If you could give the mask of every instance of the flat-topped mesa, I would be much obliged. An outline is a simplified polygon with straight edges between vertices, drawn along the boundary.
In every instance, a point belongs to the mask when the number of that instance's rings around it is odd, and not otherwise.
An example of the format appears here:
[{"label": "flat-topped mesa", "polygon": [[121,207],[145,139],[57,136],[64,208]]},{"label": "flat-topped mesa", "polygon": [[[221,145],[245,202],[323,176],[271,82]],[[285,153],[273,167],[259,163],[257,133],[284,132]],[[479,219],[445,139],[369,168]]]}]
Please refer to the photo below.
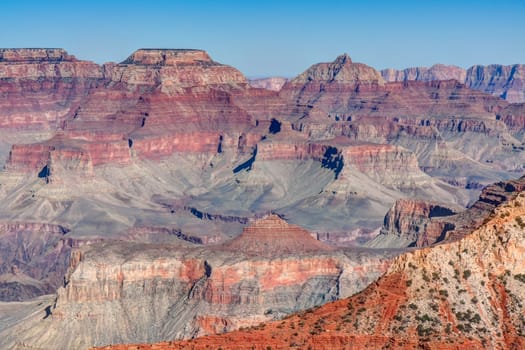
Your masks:
[{"label": "flat-topped mesa", "polygon": [[220,86],[228,91],[232,89],[244,88],[248,85],[248,81],[240,71],[230,66],[213,61],[205,51],[189,49],[139,49],[120,64],[106,64],[106,77],[115,82],[122,82],[134,86],[139,85],[160,86],[160,91],[169,95],[184,93],[184,89],[201,87],[194,92],[203,92],[202,87],[208,88]]},{"label": "flat-topped mesa", "polygon": [[120,64],[152,65],[168,66],[184,64],[206,63],[218,64],[212,60],[206,51],[193,49],[140,49],[136,51],[124,61]]},{"label": "flat-topped mesa", "polygon": [[328,63],[323,63],[315,64],[291,81],[292,84],[304,84],[312,81],[333,83],[334,82],[348,84],[354,84],[365,83],[379,85],[384,85],[385,83],[380,73],[371,67],[360,63],[353,63],[351,59],[346,53],[337,57],[335,61]]},{"label": "flat-topped mesa", "polygon": [[272,214],[257,220],[243,230],[242,234],[224,245],[225,249],[261,256],[279,256],[285,254],[312,253],[330,251],[332,248],[315,239],[307,230],[295,225],[289,224],[277,215]]},{"label": "flat-topped mesa", "polygon": [[425,67],[417,67],[407,68],[403,70],[387,69],[381,70],[381,74],[387,82],[401,82],[414,80],[417,81],[454,80],[461,82],[464,82],[466,77],[466,70],[460,67],[452,65],[435,64],[429,68]]},{"label": "flat-topped mesa", "polygon": [[0,48],[0,62],[41,62],[45,61],[49,62],[72,61],[76,61],[76,58],[73,56],[68,54],[66,50],[58,48]]}]

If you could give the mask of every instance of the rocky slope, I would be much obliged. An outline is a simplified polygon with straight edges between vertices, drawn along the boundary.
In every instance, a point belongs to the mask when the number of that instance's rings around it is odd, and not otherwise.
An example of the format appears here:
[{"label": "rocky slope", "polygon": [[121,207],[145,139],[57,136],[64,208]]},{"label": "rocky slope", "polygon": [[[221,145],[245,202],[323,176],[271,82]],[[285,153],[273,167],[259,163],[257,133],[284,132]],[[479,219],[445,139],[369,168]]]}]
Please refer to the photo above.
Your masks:
[{"label": "rocky slope", "polygon": [[[216,62],[203,50],[139,49],[122,63],[100,65],[76,59],[61,49],[3,49],[0,63],[1,87],[5,97],[0,103],[0,163],[5,167],[0,173],[0,219],[7,223],[42,223],[68,228],[63,241],[95,243],[116,240],[179,242],[179,237],[206,244],[221,243],[240,234],[248,220],[272,211],[313,232],[316,237],[332,245],[357,245],[371,238],[379,230],[385,213],[399,198],[433,199],[451,206],[465,206],[474,201],[483,185],[512,177],[521,170],[525,159],[522,141],[525,119],[524,105],[508,103],[453,81],[386,83],[377,71],[342,54],[334,62],[315,64],[276,92],[250,87],[247,79],[236,69]],[[37,244],[38,234],[27,234],[28,244]],[[6,262],[3,271],[10,271],[12,258],[3,253]],[[44,259],[45,250],[36,250],[34,260]],[[62,257],[56,271],[65,271],[65,261]],[[21,291],[16,298],[33,296]],[[48,283],[40,274],[36,281]],[[60,279],[52,277],[54,289]],[[44,294],[47,287],[34,290]]]},{"label": "rocky slope", "polygon": [[[342,349],[362,348],[377,349],[414,349],[418,348],[439,349],[522,349],[525,345],[525,288],[525,222],[525,194],[522,190],[518,196],[498,206],[479,228],[459,240],[407,253],[395,258],[385,275],[362,292],[346,300],[342,300],[300,313],[282,320],[218,336],[209,336],[186,342],[140,345],[139,349],[193,349],[218,348],[241,349],[247,347],[281,349],[291,348]],[[110,346],[103,349],[136,349],[135,345]]]},{"label": "rocky slope", "polygon": [[495,64],[486,66],[479,65],[475,65],[466,69],[455,66],[449,66],[437,64],[429,68],[425,67],[408,68],[403,70],[387,69],[382,70],[381,73],[384,79],[389,82],[448,80],[453,79],[463,83],[470,88],[482,91],[504,99],[512,103],[520,103],[525,102],[525,65],[520,64],[504,66]]},{"label": "rocky slope", "polygon": [[422,247],[445,241],[453,241],[461,238],[483,223],[486,217],[497,207],[513,198],[525,190],[525,181],[521,179],[496,183],[488,186],[483,189],[478,200],[465,210],[457,210],[460,208],[450,208],[443,204],[419,200],[408,200],[404,199],[396,201],[395,205],[387,212],[380,234],[366,244],[372,247],[388,247],[397,246],[402,247],[413,246]]},{"label": "rocky slope", "polygon": [[[214,61],[203,50],[139,49],[123,62],[98,65],[77,59],[60,49],[3,49],[0,64],[0,165],[0,217],[3,242],[0,246],[2,300],[23,300],[58,290],[58,300],[54,296],[13,304],[0,304],[11,316],[0,316],[4,347],[84,348],[92,345],[180,338],[238,328],[352,294],[370,282],[387,267],[383,257],[401,252],[356,247],[378,233],[385,214],[397,199],[414,199],[413,219],[392,219],[403,228],[420,228],[433,210],[419,201],[429,198],[453,208],[472,204],[485,184],[514,177],[523,171],[525,116],[524,104],[513,104],[451,80],[386,82],[376,70],[342,55],[332,62],[316,64],[276,91],[250,87],[247,79],[237,69]],[[245,226],[271,212],[287,219],[287,225],[275,218],[261,225],[273,230],[261,235],[257,221],[251,230]],[[458,240],[466,233],[456,226],[454,231],[447,230],[445,240]],[[440,230],[427,230],[430,244]],[[420,235],[416,240],[416,246],[427,245]],[[469,226],[480,218],[472,213]],[[85,337],[72,336],[86,329]],[[335,246],[355,246],[348,251]]]},{"label": "rocky slope", "polygon": [[351,295],[363,288],[385,271],[390,253],[358,250],[336,250],[317,241],[304,229],[287,223],[274,214],[251,223],[238,238],[219,246],[204,248],[189,244],[150,245],[126,243],[113,243],[92,247],[86,246],[73,252],[67,277],[53,302],[40,304],[35,310],[34,315],[20,322],[11,324],[1,330],[3,348],[22,349],[37,347],[41,349],[83,349],[90,346],[135,341],[150,342],[178,338],[187,338],[227,331],[281,317],[292,312]]}]

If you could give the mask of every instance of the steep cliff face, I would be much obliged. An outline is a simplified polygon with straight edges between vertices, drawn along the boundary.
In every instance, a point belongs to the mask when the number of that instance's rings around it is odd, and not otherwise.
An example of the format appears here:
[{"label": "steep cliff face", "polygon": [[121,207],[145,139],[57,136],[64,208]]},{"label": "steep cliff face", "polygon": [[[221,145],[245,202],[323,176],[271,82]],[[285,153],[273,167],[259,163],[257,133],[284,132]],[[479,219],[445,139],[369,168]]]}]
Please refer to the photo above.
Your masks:
[{"label": "steep cliff face", "polygon": [[503,98],[512,103],[525,102],[525,65],[519,64],[509,66],[497,65],[480,66],[476,65],[471,67],[467,70],[467,74],[465,82],[467,86],[474,89],[484,91],[493,95]]},{"label": "steep cliff face", "polygon": [[186,338],[227,331],[282,317],[286,314],[353,294],[363,288],[385,271],[388,265],[385,253],[377,254],[355,251],[335,251],[312,238],[310,233],[275,216],[270,216],[254,222],[240,237],[219,247],[199,248],[186,243],[177,245],[153,245],[117,243],[81,248],[72,254],[70,268],[63,287],[58,290],[56,301],[51,305],[41,305],[41,314],[2,330],[2,346],[13,348],[37,346],[43,349],[83,349],[90,346],[126,342],[147,342]]},{"label": "steep cliff face", "polygon": [[36,296],[52,293],[61,285],[66,271],[71,250],[71,245],[62,237],[69,231],[65,228],[57,225],[38,223],[16,222],[2,222],[0,226],[0,301],[14,301],[30,299]]},{"label": "steep cliff face", "polygon": [[397,200],[385,216],[383,225],[378,236],[365,245],[372,247],[406,247],[413,246],[422,247],[431,245],[441,242],[448,242],[460,239],[477,227],[481,225],[496,207],[510,200],[520,193],[525,189],[525,182],[523,178],[494,184],[488,186],[483,189],[477,201],[465,210],[455,207],[428,201],[409,199]]},{"label": "steep cliff face", "polygon": [[[120,64],[109,64],[102,67],[93,63],[79,61],[62,50],[35,49],[31,50],[5,50],[0,66],[5,69],[0,74],[13,82],[3,86],[10,91],[5,102],[10,105],[0,109],[5,115],[0,125],[0,131],[18,127],[31,132],[24,138],[7,136],[14,144],[6,165],[12,171],[24,172],[39,171],[54,159],[63,168],[77,167],[76,163],[81,162],[90,176],[93,166],[111,163],[123,165],[131,163],[131,149],[142,158],[168,156],[177,151],[207,152],[217,153],[222,138],[238,138],[244,131],[256,125],[248,113],[233,104],[231,92],[247,88],[247,81],[237,69],[214,62],[203,50],[138,50]],[[56,133],[43,142],[35,142],[46,129]],[[31,103],[32,93],[38,102],[48,104],[37,108]],[[221,148],[233,147],[233,142],[224,142]],[[209,138],[208,131],[213,131],[213,142]],[[35,83],[42,84],[37,87],[26,86]],[[31,119],[30,114],[35,113],[35,120]],[[53,80],[48,84],[43,84],[48,80]]]},{"label": "steep cliff face", "polygon": [[30,130],[37,131],[41,134],[55,129],[75,105],[79,103],[88,91],[102,85],[104,76],[103,69],[95,63],[77,60],[74,56],[68,55],[66,51],[61,49],[0,49],[0,77],[2,81],[1,91],[3,95],[0,105],[0,129],[16,130],[20,132]]},{"label": "steep cliff face", "polygon": [[447,66],[438,64],[429,68],[423,67],[408,68],[403,70],[387,69],[382,70],[381,74],[387,82],[420,81],[446,80],[453,79],[463,83],[468,87],[473,89],[482,91],[504,99],[511,103],[518,103],[525,102],[525,87],[524,83],[525,71],[525,66],[521,64],[511,65],[506,66],[494,64],[485,66],[479,65],[475,65],[466,69],[455,66]]},{"label": "steep cliff face", "polygon": [[[457,241],[407,253],[396,258],[386,274],[362,292],[348,299],[334,302],[293,316],[281,321],[269,323],[219,336],[209,336],[186,342],[174,342],[140,346],[144,349],[204,349],[208,347],[225,347],[236,349],[250,346],[260,349],[268,346],[279,349],[294,347],[309,347],[323,349],[339,348],[344,349],[360,348],[381,349],[388,347],[396,349],[413,349],[417,348],[442,349],[488,348],[493,349],[519,349],[525,346],[524,292],[525,274],[525,242],[523,217],[525,217],[525,195],[522,191],[517,197],[499,206],[485,223],[470,234]],[[131,345],[110,346],[103,349],[133,349]]]},{"label": "steep cliff face", "polygon": [[399,82],[411,80],[427,81],[442,80],[449,80],[453,79],[464,83],[467,74],[465,69],[451,65],[435,64],[429,68],[425,67],[420,67],[408,68],[403,70],[387,69],[382,70],[381,73],[382,77],[388,82]]},{"label": "steep cliff face", "polygon": [[379,236],[367,244],[374,247],[381,246],[397,247],[420,246],[425,246],[436,242],[436,241],[445,237],[446,232],[451,230],[456,226],[449,220],[448,222],[449,217],[455,214],[457,209],[450,208],[442,204],[427,202],[421,200],[407,199],[396,200],[394,205],[386,214],[384,220]]}]

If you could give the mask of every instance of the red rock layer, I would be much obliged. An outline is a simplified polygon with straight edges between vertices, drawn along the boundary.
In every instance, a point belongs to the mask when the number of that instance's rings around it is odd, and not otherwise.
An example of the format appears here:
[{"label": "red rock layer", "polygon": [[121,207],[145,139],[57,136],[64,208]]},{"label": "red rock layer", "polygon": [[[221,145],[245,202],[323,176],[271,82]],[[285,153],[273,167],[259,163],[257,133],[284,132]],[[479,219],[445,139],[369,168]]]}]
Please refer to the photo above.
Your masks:
[{"label": "red rock layer", "polygon": [[[253,254],[259,256],[280,256],[284,254],[302,254],[310,252],[315,252],[330,251],[332,249],[314,238],[311,233],[298,226],[289,224],[277,215],[271,215],[257,220],[243,230],[241,235],[229,242],[223,245],[223,248],[232,251],[241,251],[247,254]],[[272,280],[269,276],[268,280]]]},{"label": "red rock layer", "polygon": [[7,164],[8,169],[16,171],[39,171],[53,159],[63,168],[77,167],[78,162],[85,163],[84,168],[110,163],[127,164],[131,161],[130,148],[137,155],[144,158],[159,158],[178,152],[216,153],[224,149],[247,151],[261,138],[262,132],[248,132],[257,125],[251,115],[234,103],[232,93],[245,90],[248,82],[238,70],[212,61],[203,50],[139,50],[121,64],[111,64],[101,67],[89,62],[78,61],[63,50],[47,49],[29,50],[4,50],[0,66],[0,76],[9,80],[1,87],[8,97],[0,102],[0,109],[5,115],[0,122],[0,130],[16,128],[32,132],[58,129],[57,137],[44,142],[14,145]]},{"label": "red rock layer", "polygon": [[396,201],[393,207],[386,214],[381,232],[382,235],[393,235],[404,238],[413,245],[420,247],[432,244],[445,237],[445,233],[455,227],[447,217],[454,215],[455,211],[441,204],[434,203],[411,199],[402,199]]},{"label": "red rock layer", "polygon": [[408,253],[396,258],[386,274],[362,292],[348,299],[327,304],[317,309],[305,311],[282,320],[222,335],[209,336],[182,342],[167,342],[151,345],[118,345],[105,347],[100,349],[197,349],[216,348],[241,349],[245,348],[268,349],[306,348],[325,349],[472,349],[520,349],[525,347],[524,322],[525,245],[522,219],[525,215],[525,192],[499,206],[491,217],[478,229],[458,241]]}]

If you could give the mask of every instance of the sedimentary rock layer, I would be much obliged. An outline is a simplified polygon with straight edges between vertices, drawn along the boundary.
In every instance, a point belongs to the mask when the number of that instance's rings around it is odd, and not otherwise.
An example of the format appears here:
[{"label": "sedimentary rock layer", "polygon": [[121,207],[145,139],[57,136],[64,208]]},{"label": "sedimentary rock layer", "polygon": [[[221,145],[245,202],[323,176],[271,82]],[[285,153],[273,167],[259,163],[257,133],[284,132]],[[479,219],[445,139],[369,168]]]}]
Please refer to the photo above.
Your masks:
[{"label": "sedimentary rock layer", "polygon": [[[522,191],[517,197],[499,206],[483,225],[470,234],[457,241],[408,253],[395,258],[387,273],[364,291],[348,299],[334,302],[315,309],[300,313],[286,319],[219,336],[209,336],[186,342],[170,342],[152,345],[141,345],[140,349],[204,349],[210,347],[224,347],[239,349],[250,346],[260,349],[270,346],[273,350],[294,347],[324,349],[349,349],[358,348],[381,349],[388,347],[396,349],[413,349],[423,347],[431,349],[462,349],[466,348],[517,349],[525,347],[524,320],[525,247],[523,231],[525,212],[525,196]],[[107,346],[103,349],[133,349],[135,345]]]},{"label": "sedimentary rock layer", "polygon": [[495,64],[485,66],[475,65],[465,70],[459,67],[437,64],[429,68],[425,67],[408,68],[403,70],[387,69],[382,70],[381,74],[385,80],[389,82],[417,80],[421,81],[444,80],[454,79],[463,83],[470,88],[486,92],[498,97],[500,97],[512,103],[516,103],[525,102],[525,67],[523,64],[509,65],[499,65]]},{"label": "sedimentary rock layer", "polygon": [[54,304],[40,306],[41,311],[32,318],[2,331],[2,345],[6,347],[37,346],[42,349],[82,349],[90,346],[135,341],[149,342],[177,338],[191,338],[196,336],[227,331],[281,317],[292,312],[350,295],[363,288],[385,271],[388,265],[384,257],[370,252],[348,251],[336,251],[315,240],[308,232],[275,216],[270,216],[256,221],[238,238],[222,246],[206,248],[200,248],[189,245],[151,245],[124,243],[111,243],[92,247],[86,246],[73,252],[64,286],[59,289]]}]

